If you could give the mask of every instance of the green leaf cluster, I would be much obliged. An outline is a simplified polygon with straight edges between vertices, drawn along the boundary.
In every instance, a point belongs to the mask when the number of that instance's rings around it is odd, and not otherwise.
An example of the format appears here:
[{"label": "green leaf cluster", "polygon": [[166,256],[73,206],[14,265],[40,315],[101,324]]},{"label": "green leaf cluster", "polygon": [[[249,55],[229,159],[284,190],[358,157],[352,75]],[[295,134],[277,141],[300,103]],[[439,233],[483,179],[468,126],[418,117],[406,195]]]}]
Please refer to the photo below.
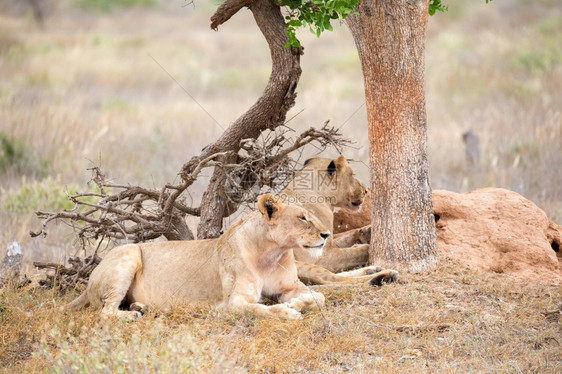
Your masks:
[{"label": "green leaf cluster", "polygon": [[[287,7],[288,13],[285,17],[286,21],[287,34],[290,41],[285,46],[300,47],[300,43],[296,37],[296,30],[302,27],[308,27],[310,31],[319,37],[322,32],[326,30],[333,31],[331,21],[337,19],[342,20],[346,18],[350,13],[355,12],[354,7],[362,0],[279,0],[279,5]],[[442,0],[429,0],[429,4],[428,11],[429,15],[434,15],[437,11],[444,12],[448,10],[447,6],[442,4]],[[484,0],[488,3],[493,0]]]},{"label": "green leaf cluster", "polygon": [[325,30],[333,31],[331,20],[343,20],[353,11],[355,6],[361,0],[283,0],[282,4],[286,6],[289,13],[285,16],[286,22],[287,33],[289,40],[286,46],[300,47],[300,43],[296,37],[296,29],[303,27],[308,27],[310,31],[318,36]]},{"label": "green leaf cluster", "polygon": [[428,12],[430,16],[433,16],[436,12],[437,11],[444,12],[448,10],[448,7],[443,5],[441,1],[442,0],[431,0],[429,1],[429,5]]}]

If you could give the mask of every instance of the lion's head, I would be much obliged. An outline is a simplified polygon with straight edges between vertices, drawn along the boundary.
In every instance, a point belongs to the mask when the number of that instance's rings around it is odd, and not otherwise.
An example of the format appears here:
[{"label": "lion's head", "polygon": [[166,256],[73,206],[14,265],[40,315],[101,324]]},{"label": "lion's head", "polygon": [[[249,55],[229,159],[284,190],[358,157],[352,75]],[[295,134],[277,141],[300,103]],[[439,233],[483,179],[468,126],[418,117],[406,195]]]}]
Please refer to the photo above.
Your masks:
[{"label": "lion's head", "polygon": [[270,227],[268,238],[278,243],[280,246],[293,247],[298,246],[310,251],[313,256],[318,257],[322,254],[324,245],[331,233],[314,215],[298,205],[289,204],[285,204],[277,197],[270,194],[265,194],[258,199],[258,208],[261,213]]},{"label": "lion's head", "polygon": [[[347,209],[353,211],[359,210],[366,194],[366,187],[356,178],[353,170],[342,155],[336,159],[320,158],[316,157],[305,161],[303,169],[297,173],[294,184],[308,177],[312,180],[312,187],[317,195],[324,197],[324,202],[328,202],[333,206]],[[295,190],[294,185],[291,189]]]}]

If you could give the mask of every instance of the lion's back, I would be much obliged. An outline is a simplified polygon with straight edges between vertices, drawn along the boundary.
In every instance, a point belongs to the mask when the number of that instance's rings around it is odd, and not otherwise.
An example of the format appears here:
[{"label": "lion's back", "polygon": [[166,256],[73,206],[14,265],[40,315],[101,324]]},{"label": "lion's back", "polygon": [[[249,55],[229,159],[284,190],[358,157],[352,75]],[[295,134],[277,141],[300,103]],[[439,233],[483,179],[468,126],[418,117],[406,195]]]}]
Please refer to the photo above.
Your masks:
[{"label": "lion's back", "polygon": [[172,305],[183,304],[205,301],[218,302],[222,297],[222,291],[217,254],[215,248],[216,240],[195,240],[193,241],[178,241],[147,243],[140,245],[142,252],[142,269],[135,279],[129,291],[128,297],[131,302],[138,301],[154,306],[160,309],[166,309]]}]

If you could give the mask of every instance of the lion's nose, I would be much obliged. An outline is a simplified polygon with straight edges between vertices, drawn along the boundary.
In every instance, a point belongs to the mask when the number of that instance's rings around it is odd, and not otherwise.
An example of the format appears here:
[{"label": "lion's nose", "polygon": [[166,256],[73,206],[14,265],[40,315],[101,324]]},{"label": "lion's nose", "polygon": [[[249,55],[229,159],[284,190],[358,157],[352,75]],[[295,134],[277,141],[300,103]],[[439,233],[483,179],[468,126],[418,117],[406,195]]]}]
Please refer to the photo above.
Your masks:
[{"label": "lion's nose", "polygon": [[320,235],[323,239],[327,239],[330,235],[330,231],[324,233],[320,233]]}]

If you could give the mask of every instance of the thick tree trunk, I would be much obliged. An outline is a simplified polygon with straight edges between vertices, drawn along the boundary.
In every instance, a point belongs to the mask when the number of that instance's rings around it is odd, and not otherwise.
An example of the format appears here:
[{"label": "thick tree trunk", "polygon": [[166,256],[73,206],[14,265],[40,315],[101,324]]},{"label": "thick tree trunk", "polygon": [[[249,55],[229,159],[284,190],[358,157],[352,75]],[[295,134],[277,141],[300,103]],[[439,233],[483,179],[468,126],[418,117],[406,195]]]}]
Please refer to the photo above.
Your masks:
[{"label": "thick tree trunk", "polygon": [[[208,187],[203,196],[201,202],[201,213],[197,233],[199,239],[217,238],[221,235],[223,218],[233,213],[228,207],[228,199],[224,187],[226,180],[225,170],[220,168],[215,168]],[[227,157],[225,163],[233,162],[232,157]]]},{"label": "thick tree trunk", "polygon": [[357,7],[358,14],[350,15],[347,20],[357,47],[363,70],[367,107],[369,137],[372,202],[372,226],[370,263],[386,267],[416,272],[426,270],[435,266],[438,258],[426,145],[426,130],[427,126],[424,90],[424,56],[426,27],[428,16],[428,0],[363,0]]},{"label": "thick tree trunk", "polygon": [[[238,152],[241,140],[249,138],[257,138],[265,129],[273,129],[284,123],[288,111],[294,104],[296,96],[296,88],[301,74],[300,59],[302,48],[284,48],[288,40],[286,33],[285,22],[278,5],[272,0],[227,0],[219,8],[213,17],[211,27],[215,29],[243,7],[248,6],[252,12],[256,23],[265,37],[270,49],[272,61],[272,72],[268,83],[261,98],[245,113],[234,122],[216,142],[205,147],[199,156],[195,157],[183,166],[181,174],[184,178],[190,173],[192,168],[202,159],[215,153],[227,151]],[[222,220],[226,213],[228,206],[223,189],[225,178],[223,171],[215,170],[211,182],[202,199],[201,206],[201,219],[196,236],[200,239],[218,237],[222,228]]]}]

